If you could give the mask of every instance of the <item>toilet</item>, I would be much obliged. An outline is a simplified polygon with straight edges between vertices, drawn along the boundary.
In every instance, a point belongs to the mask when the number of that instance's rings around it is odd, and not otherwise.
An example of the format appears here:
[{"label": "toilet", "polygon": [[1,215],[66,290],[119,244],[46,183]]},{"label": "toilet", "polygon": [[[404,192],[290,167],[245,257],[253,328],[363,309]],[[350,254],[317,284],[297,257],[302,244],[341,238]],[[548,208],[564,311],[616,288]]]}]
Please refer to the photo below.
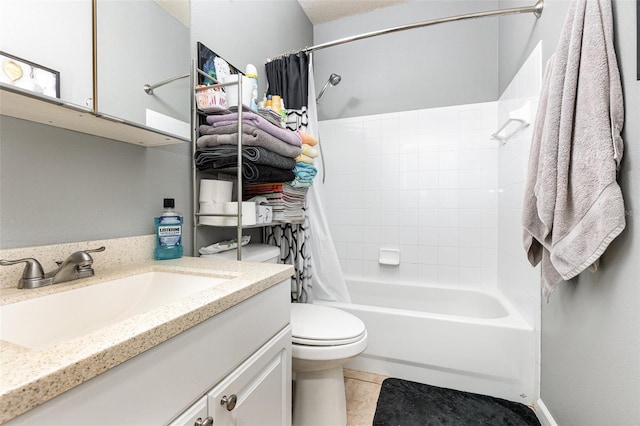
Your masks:
[{"label": "toilet", "polygon": [[[291,303],[292,344],[292,367],[295,383],[293,402],[293,426],[313,425],[318,426],[338,426],[347,424],[346,401],[343,373],[343,365],[360,354],[366,349],[368,340],[365,325],[358,317],[336,308],[304,303]],[[246,261],[269,263],[277,263],[280,253],[280,248],[263,244],[249,244],[242,247],[242,258]],[[230,250],[225,252],[201,256],[236,260],[236,250]]]},{"label": "toilet", "polygon": [[367,346],[367,333],[364,323],[354,315],[336,308],[302,303],[291,303],[292,342],[292,367],[295,377],[293,424],[297,426],[315,425],[321,426],[347,425],[346,402],[343,373],[343,365],[363,352]]}]

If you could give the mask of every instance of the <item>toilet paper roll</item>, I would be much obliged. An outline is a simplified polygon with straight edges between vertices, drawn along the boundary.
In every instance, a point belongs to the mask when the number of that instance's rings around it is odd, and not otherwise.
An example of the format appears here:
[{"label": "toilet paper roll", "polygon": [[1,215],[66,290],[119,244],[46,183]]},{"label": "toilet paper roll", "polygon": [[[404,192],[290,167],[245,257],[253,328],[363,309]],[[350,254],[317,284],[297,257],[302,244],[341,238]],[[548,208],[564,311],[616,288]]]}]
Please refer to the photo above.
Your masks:
[{"label": "toilet paper roll", "polygon": [[[224,214],[224,203],[204,202],[200,201],[200,207],[199,212],[206,214]],[[201,225],[222,226],[226,225],[225,221],[226,217],[204,216],[199,217],[199,222]]]},{"label": "toilet paper roll", "polygon": [[199,202],[207,202],[222,203],[231,201],[232,197],[233,182],[229,181],[225,181],[208,179],[201,179],[200,183]]}]

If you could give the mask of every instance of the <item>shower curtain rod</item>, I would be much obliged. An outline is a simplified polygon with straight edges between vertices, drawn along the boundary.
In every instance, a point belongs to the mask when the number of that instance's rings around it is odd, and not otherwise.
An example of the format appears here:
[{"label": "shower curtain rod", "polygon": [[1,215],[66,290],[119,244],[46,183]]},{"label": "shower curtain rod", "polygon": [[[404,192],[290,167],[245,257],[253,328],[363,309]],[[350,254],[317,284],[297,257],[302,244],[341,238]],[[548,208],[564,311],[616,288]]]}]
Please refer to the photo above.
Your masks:
[{"label": "shower curtain rod", "polygon": [[460,15],[430,20],[383,29],[344,38],[320,44],[295,51],[290,52],[268,59],[267,62],[274,59],[302,52],[307,53],[322,49],[352,42],[381,35],[443,23],[459,21],[469,19],[516,14],[533,13],[538,19],[541,15],[544,7],[544,0],[538,0],[534,6],[526,7],[504,9]]}]

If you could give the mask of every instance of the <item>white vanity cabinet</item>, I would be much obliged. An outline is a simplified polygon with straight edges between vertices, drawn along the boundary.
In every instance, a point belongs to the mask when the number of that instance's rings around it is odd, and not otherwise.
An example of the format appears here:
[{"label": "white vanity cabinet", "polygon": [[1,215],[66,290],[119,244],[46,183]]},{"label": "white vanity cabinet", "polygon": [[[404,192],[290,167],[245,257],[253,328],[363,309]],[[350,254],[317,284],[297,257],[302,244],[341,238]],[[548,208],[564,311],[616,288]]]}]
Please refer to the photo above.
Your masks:
[{"label": "white vanity cabinet", "polygon": [[[287,279],[188,329],[168,340],[116,366],[10,421],[8,425],[26,424],[79,426],[98,425],[195,425],[199,417],[205,420],[209,416],[215,419],[215,425],[288,425],[291,421],[291,368],[290,281]],[[235,407],[229,411],[230,405],[219,405],[224,396],[228,399],[236,395]]]},{"label": "white vanity cabinet", "polygon": [[212,389],[172,422],[168,426],[202,426],[206,425],[225,426],[237,425],[276,426],[289,425],[291,421],[291,393],[290,389],[291,343],[291,330],[288,326]]}]

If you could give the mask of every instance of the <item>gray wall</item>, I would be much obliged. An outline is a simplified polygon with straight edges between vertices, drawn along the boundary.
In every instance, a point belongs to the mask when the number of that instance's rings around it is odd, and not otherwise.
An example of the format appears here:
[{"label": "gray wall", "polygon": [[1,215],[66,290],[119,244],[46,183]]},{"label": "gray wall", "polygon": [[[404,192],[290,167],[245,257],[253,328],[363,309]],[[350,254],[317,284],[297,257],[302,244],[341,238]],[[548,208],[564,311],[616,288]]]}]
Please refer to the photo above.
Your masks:
[{"label": "gray wall", "polygon": [[[161,211],[163,197],[176,197],[176,208],[185,215],[185,253],[191,254],[191,147],[187,144],[156,148],[146,148],[2,116],[0,120],[0,248],[10,248],[150,234],[154,232],[153,217]],[[253,62],[264,77],[263,63],[267,56],[311,43],[313,28],[296,1],[261,2],[201,1],[192,2],[193,55],[196,41],[201,41],[238,66]],[[270,22],[277,22],[273,30],[265,31]]]},{"label": "gray wall", "polygon": [[[614,0],[613,5],[617,56],[623,80],[626,115],[624,131],[625,150],[620,179],[627,211],[627,229],[608,248],[596,273],[585,272],[570,282],[561,284],[551,297],[550,304],[542,304],[542,318],[541,398],[559,425],[640,425],[640,265],[640,230],[635,220],[640,199],[640,173],[637,166],[640,161],[640,121],[640,82],[636,81],[636,35],[635,2],[631,0]],[[544,60],[555,50],[568,6],[566,1],[546,0],[543,16],[534,26],[522,17],[500,18],[500,88],[506,86],[524,59],[539,40],[543,40]],[[501,0],[501,7],[511,7],[528,3]]]},{"label": "gray wall", "polygon": [[[197,57],[196,43],[200,42],[243,72],[247,64],[254,64],[258,70],[259,90],[260,100],[266,88],[266,74],[264,65],[267,58],[312,44],[313,34],[313,27],[296,0],[266,1],[244,1],[222,0],[212,2],[208,0],[191,0],[191,36],[192,56]],[[198,228],[198,247],[211,244],[222,239],[236,238],[236,228],[220,228],[204,226]],[[252,236],[252,242],[261,239],[261,229],[244,229],[243,234]],[[216,176],[204,176],[209,179]]]},{"label": "gray wall", "polygon": [[[189,144],[168,148],[146,148],[8,117],[0,116],[0,245],[2,249],[150,234],[155,233],[153,219],[162,209],[162,198],[175,197],[177,210],[184,212],[189,230],[190,183]],[[191,240],[187,232],[185,245]]]},{"label": "gray wall", "polygon": [[[317,93],[334,71],[343,77],[341,84],[327,90],[318,108],[318,113],[321,120],[489,101],[498,100],[497,71],[497,18],[443,24],[376,37],[315,52],[314,69]],[[467,13],[497,9],[497,1],[468,0],[464,1],[415,1],[314,26],[314,44],[390,27]]]},{"label": "gray wall", "polygon": [[221,0],[213,2],[209,0],[191,0],[191,25],[192,55],[196,56],[196,42],[201,42],[230,63],[244,72],[246,65],[250,63],[257,67],[259,79],[259,98],[261,99],[266,88],[266,77],[264,64],[268,57],[273,57],[285,52],[311,45],[313,38],[313,27],[296,0],[262,1],[243,1]]}]

